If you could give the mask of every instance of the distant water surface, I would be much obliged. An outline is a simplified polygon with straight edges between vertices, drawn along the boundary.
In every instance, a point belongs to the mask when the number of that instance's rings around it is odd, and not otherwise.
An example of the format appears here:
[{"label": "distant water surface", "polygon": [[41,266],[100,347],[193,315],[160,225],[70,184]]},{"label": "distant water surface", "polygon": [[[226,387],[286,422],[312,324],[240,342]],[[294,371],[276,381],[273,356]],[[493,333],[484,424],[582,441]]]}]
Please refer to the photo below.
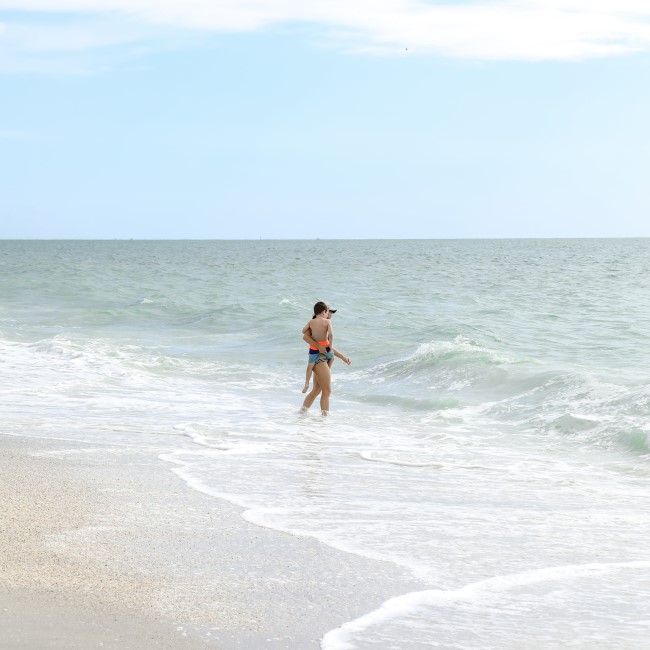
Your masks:
[{"label": "distant water surface", "polygon": [[[164,458],[191,487],[244,506],[247,520],[284,531],[313,536],[337,548],[405,566],[424,582],[423,592],[399,595],[384,607],[325,635],[323,648],[465,648],[650,648],[650,550],[650,381],[650,239],[623,240],[114,242],[58,241],[0,241],[0,402],[5,433],[128,443],[135,436],[167,436],[179,446]],[[334,305],[335,347],[353,359],[351,368],[335,362],[331,418],[299,414],[307,348],[300,335],[317,299]]]}]

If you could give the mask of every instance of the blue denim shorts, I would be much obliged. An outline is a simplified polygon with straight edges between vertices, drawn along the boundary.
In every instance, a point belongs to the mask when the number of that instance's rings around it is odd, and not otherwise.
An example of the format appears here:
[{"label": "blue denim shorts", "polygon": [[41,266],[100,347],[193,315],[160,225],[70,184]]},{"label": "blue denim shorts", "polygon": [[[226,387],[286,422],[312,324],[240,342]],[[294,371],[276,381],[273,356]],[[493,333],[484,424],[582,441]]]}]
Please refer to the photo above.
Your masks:
[{"label": "blue denim shorts", "polygon": [[326,348],[326,352],[323,356],[318,350],[314,351],[310,349],[309,352],[309,363],[317,363],[320,361],[326,361],[334,358],[334,354],[329,347]]}]

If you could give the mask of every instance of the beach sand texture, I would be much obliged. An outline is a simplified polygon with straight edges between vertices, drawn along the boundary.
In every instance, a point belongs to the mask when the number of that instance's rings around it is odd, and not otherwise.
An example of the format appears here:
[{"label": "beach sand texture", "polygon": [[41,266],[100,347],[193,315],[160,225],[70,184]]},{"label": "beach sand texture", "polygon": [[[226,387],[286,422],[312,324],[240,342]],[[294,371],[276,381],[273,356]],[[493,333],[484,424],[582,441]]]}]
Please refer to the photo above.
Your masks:
[{"label": "beach sand texture", "polygon": [[63,441],[0,436],[0,487],[4,501],[0,543],[4,550],[0,564],[0,632],[2,648],[202,648],[317,648],[323,633],[367,611],[395,593],[395,582],[402,582],[405,592],[415,584],[393,566],[341,553],[312,540],[294,537],[248,524],[239,517],[239,509],[186,488],[163,464],[137,449]]}]

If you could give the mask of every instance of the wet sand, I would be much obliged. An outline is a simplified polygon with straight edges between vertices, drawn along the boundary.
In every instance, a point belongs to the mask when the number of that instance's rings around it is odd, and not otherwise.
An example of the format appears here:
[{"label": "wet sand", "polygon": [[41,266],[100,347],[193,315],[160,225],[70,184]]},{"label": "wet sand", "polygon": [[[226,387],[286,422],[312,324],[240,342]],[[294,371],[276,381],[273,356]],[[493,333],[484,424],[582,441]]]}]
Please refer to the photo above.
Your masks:
[{"label": "wet sand", "polygon": [[0,644],[4,648],[187,648],[248,649],[317,648],[324,633],[379,606],[384,600],[422,586],[393,565],[336,551],[313,539],[296,537],[250,524],[241,518],[239,508],[189,489],[159,458],[156,449],[0,435],[0,494],[3,501],[0,544],[6,551],[0,555]]}]

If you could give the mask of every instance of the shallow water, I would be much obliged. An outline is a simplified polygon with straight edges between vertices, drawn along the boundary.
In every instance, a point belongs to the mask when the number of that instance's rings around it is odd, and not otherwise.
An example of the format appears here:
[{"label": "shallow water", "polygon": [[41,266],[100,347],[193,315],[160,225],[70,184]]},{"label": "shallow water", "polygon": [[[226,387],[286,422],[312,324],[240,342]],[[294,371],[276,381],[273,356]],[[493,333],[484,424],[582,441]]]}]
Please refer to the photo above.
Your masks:
[{"label": "shallow water", "polygon": [[[650,624],[645,608],[650,595],[650,553],[646,550],[650,518],[650,389],[646,369],[650,361],[650,240],[499,240],[483,241],[0,242],[0,350],[4,362],[0,390],[5,433],[127,442],[136,433],[178,440],[178,449],[164,455],[170,466],[194,488],[243,506],[250,522],[315,537],[333,547],[406,566],[431,589],[398,597],[379,610],[326,635],[323,648],[646,648]],[[335,362],[331,417],[299,413],[307,347],[299,333],[317,300],[326,300],[339,310],[334,317],[335,347],[354,360],[351,367]]]}]

